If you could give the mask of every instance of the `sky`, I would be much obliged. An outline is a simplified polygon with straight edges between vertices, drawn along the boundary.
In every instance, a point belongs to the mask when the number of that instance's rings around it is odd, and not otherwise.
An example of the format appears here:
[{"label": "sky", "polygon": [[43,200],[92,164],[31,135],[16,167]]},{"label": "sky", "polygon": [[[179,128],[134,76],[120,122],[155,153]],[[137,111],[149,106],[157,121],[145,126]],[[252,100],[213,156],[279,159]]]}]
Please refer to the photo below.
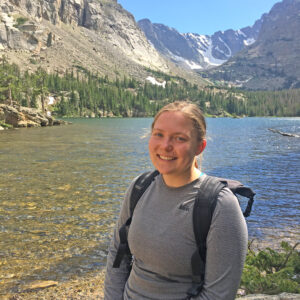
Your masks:
[{"label": "sky", "polygon": [[264,13],[268,13],[275,3],[282,2],[279,0],[118,0],[119,3],[128,11],[134,15],[136,21],[147,18],[153,23],[160,23],[176,29],[181,33],[187,33],[187,32],[210,35],[219,30],[224,31],[228,29],[232,29],[236,30],[248,26],[252,26]]}]

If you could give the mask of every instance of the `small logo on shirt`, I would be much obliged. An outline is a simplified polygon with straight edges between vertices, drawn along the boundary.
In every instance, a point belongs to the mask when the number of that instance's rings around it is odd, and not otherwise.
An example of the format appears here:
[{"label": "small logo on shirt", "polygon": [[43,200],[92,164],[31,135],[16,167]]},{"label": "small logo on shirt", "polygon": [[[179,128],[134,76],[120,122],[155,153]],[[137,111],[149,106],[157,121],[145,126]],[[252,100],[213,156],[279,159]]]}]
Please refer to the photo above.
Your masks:
[{"label": "small logo on shirt", "polygon": [[181,204],[178,208],[182,210],[189,211],[189,207],[185,205]]}]

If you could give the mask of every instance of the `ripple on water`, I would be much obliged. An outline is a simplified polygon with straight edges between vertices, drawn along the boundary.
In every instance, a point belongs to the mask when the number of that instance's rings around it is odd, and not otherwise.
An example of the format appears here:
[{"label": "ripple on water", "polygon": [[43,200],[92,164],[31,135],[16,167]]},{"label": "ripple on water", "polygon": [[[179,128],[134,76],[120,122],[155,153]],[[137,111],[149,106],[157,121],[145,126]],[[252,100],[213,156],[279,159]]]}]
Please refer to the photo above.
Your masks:
[{"label": "ripple on water", "polygon": [[[108,119],[106,120],[73,120],[73,126],[41,128],[30,130],[5,131],[0,137],[0,235],[1,281],[0,294],[10,291],[19,291],[24,283],[36,280],[68,280],[74,277],[82,276],[91,270],[101,270],[105,264],[108,244],[120,207],[124,193],[131,180],[141,172],[152,168],[147,153],[147,139],[139,139],[151,125],[151,119]],[[282,239],[299,240],[299,213],[300,201],[298,191],[300,179],[299,168],[300,148],[299,141],[286,139],[267,130],[270,126],[279,129],[284,125],[284,131],[294,130],[299,132],[300,119],[291,120],[247,119],[240,120],[208,119],[209,139],[203,162],[204,171],[213,175],[238,179],[252,187],[257,193],[252,215],[247,221],[251,237],[272,241]]]}]

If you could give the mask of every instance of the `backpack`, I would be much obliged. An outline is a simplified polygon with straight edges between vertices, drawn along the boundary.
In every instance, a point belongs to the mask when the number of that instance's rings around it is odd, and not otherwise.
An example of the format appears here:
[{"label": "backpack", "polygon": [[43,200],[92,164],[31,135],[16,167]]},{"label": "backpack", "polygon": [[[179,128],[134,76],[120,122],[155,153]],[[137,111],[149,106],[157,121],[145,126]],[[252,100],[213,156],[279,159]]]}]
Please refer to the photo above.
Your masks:
[{"label": "backpack", "polygon": [[[196,196],[193,208],[193,229],[197,247],[191,258],[192,274],[192,279],[193,283],[191,288],[187,292],[188,295],[186,299],[190,299],[198,295],[202,289],[204,284],[206,253],[206,240],[213,214],[217,201],[217,197],[222,189],[228,187],[235,195],[239,195],[249,199],[246,209],[243,213],[244,217],[248,217],[251,211],[255,193],[253,192],[251,188],[245,186],[238,181],[220,178],[206,175]],[[139,176],[134,185],[130,197],[130,216],[124,225],[123,224],[119,231],[120,242],[115,259],[113,264],[113,268],[119,268],[122,260],[125,255],[129,256],[130,260],[132,260],[132,256],[128,245],[127,236],[128,230],[131,223],[133,213],[137,203],[143,194],[150,185],[159,172],[156,170],[151,172],[146,172]]]}]

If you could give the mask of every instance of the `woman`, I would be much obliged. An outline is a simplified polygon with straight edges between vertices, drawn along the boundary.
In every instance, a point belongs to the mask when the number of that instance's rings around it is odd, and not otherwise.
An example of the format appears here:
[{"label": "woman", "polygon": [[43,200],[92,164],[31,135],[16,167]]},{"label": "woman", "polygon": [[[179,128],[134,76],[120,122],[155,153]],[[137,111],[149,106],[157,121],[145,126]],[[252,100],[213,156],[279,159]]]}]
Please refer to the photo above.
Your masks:
[{"label": "woman", "polygon": [[[128,267],[129,262],[123,261],[120,268],[112,268],[113,263],[119,243],[118,229],[125,223],[129,216],[129,197],[135,181],[128,188],[110,246],[107,265],[107,271],[105,281],[105,300],[114,300],[167,299],[174,300],[187,298],[187,293],[192,283],[191,257],[196,249],[195,237],[193,233],[192,210],[195,197],[205,176],[197,167],[196,159],[206,147],[206,142],[205,138],[206,128],[205,120],[200,110],[196,105],[186,102],[174,102],[163,107],[157,114],[152,125],[151,136],[149,140],[149,152],[151,160],[154,166],[160,173],[146,190],[135,208],[128,236],[128,243],[134,258],[131,271]],[[216,300],[234,300],[239,284],[247,249],[247,228],[237,200],[228,188],[223,188],[218,197],[207,239],[207,249],[204,287],[195,299]]]}]

